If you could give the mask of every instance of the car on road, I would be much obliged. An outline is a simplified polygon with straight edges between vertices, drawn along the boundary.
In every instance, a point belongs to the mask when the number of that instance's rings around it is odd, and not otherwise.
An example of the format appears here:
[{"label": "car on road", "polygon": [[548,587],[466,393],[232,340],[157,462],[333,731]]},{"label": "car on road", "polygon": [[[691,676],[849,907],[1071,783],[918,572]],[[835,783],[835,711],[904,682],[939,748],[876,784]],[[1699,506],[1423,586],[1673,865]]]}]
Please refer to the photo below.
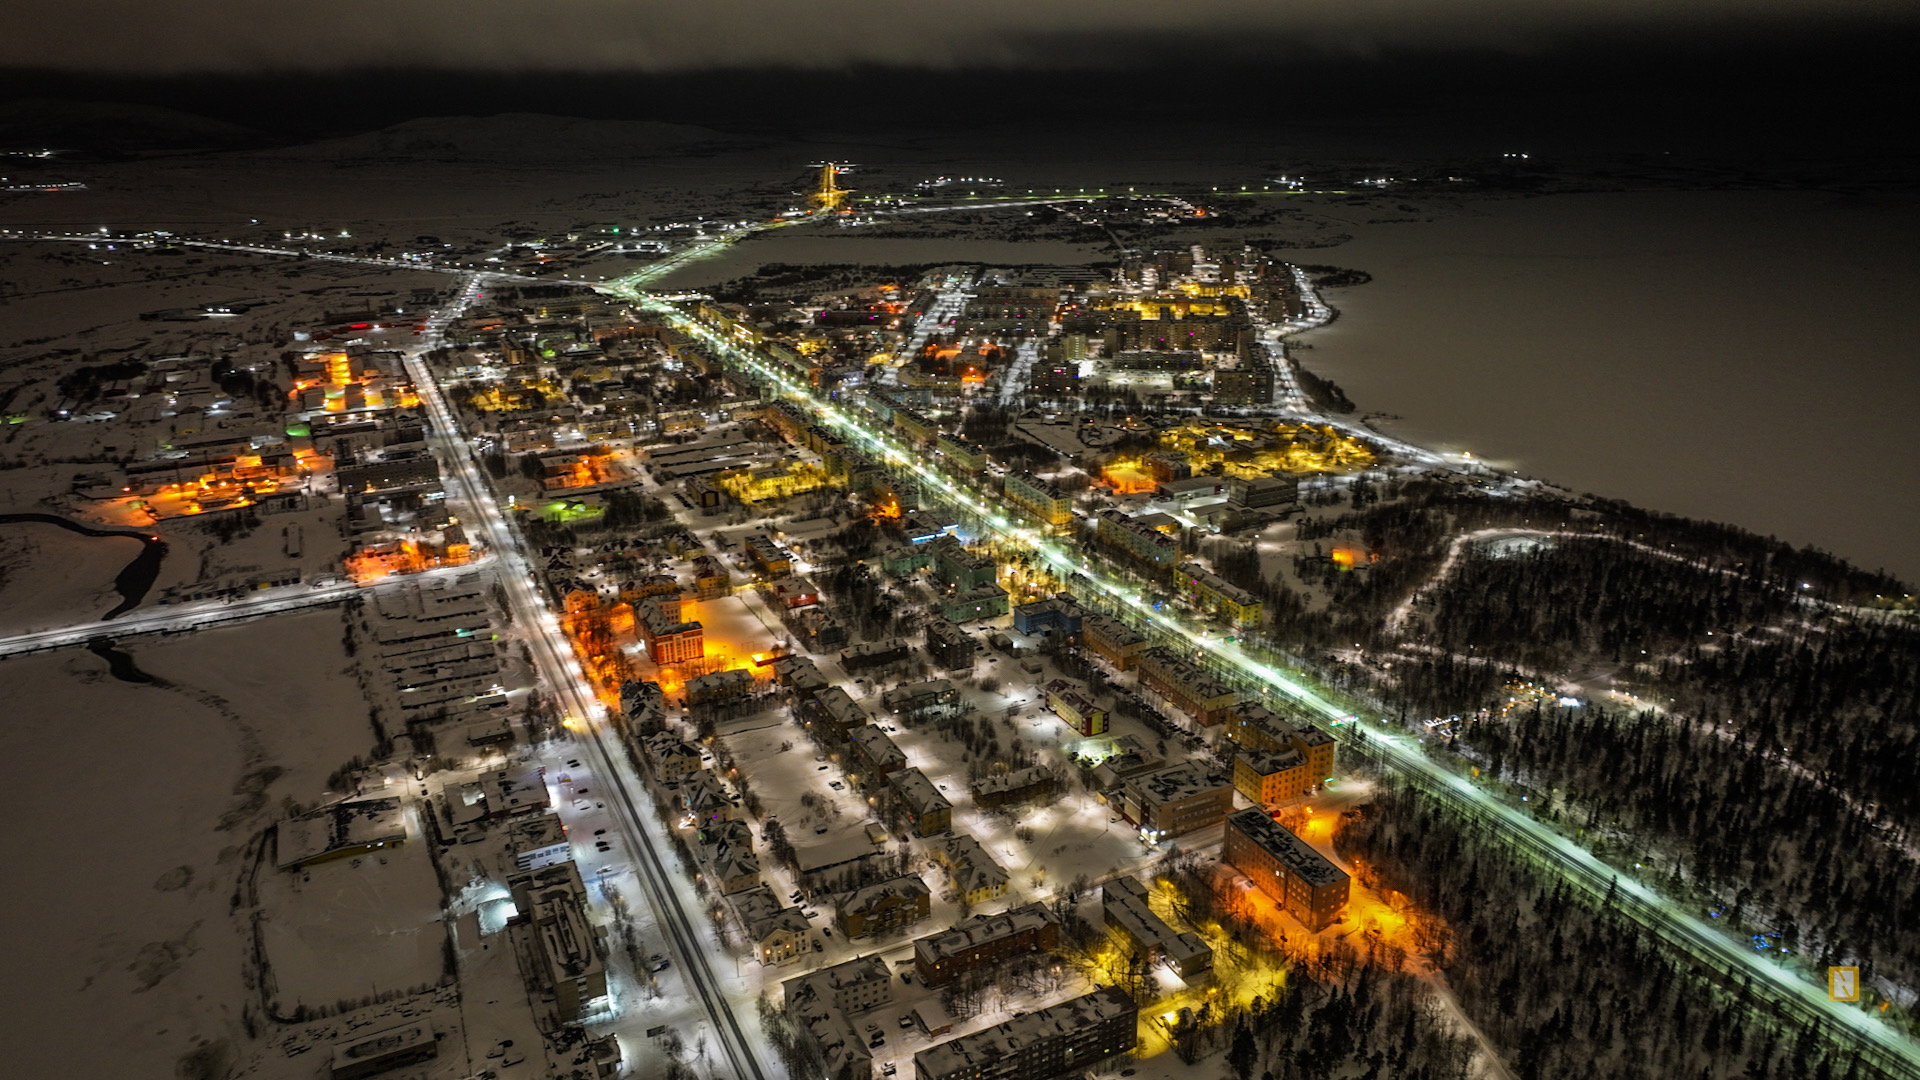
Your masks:
[{"label": "car on road", "polygon": [[903,1029],[908,1029],[912,1027],[914,1022],[911,1016],[902,1016],[899,1021],[899,1026]]},{"label": "car on road", "polygon": [[602,840],[595,842],[596,850],[604,853],[611,851],[611,846],[609,842]]},{"label": "car on road", "polygon": [[670,961],[666,960],[662,960],[655,964],[649,965],[649,971],[656,974],[667,970],[671,965]]}]

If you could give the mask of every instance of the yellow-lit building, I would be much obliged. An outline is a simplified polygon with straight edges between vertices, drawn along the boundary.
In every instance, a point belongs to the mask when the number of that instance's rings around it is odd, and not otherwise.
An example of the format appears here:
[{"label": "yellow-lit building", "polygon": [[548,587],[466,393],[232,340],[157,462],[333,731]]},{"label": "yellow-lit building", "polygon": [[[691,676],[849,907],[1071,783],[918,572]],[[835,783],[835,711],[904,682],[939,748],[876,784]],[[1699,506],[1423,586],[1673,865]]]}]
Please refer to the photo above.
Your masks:
[{"label": "yellow-lit building", "polygon": [[1199,606],[1230,621],[1235,627],[1258,627],[1263,620],[1263,604],[1259,598],[1194,563],[1187,563],[1179,567],[1175,582],[1182,591]]},{"label": "yellow-lit building", "polygon": [[1004,493],[1014,502],[1041,520],[1049,529],[1058,530],[1070,526],[1072,522],[1073,501],[1071,496],[1061,491],[1051,483],[1027,473],[1010,474],[1004,480]]},{"label": "yellow-lit building", "polygon": [[1335,763],[1335,742],[1332,736],[1307,722],[1288,722],[1255,702],[1244,702],[1233,706],[1223,733],[1244,749],[1259,751],[1293,751],[1302,758],[1308,771],[1309,783],[1316,784],[1333,775]]},{"label": "yellow-lit building", "polygon": [[1239,793],[1253,803],[1267,806],[1305,795],[1313,785],[1314,780],[1302,755],[1290,749],[1242,751],[1234,757],[1234,786]]}]

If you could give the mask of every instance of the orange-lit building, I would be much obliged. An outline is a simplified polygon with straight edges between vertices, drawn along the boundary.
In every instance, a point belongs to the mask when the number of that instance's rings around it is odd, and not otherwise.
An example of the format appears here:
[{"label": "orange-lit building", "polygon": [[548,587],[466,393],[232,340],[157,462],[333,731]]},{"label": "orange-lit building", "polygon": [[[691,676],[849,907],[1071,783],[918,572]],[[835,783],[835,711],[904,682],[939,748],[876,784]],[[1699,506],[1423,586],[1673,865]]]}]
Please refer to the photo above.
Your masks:
[{"label": "orange-lit building", "polygon": [[1350,885],[1349,875],[1277,822],[1263,809],[1253,808],[1228,815],[1221,859],[1254,881],[1255,886],[1309,928],[1317,932],[1333,924],[1348,900]]},{"label": "orange-lit building", "polygon": [[1122,622],[1104,614],[1090,613],[1082,618],[1082,637],[1089,650],[1106,659],[1118,670],[1124,672],[1134,666],[1141,652],[1145,649],[1146,638]]},{"label": "orange-lit building", "polygon": [[683,618],[681,600],[676,596],[670,599],[659,599],[643,603],[638,626],[648,652],[657,665],[669,665],[702,659],[705,653],[703,624]]}]

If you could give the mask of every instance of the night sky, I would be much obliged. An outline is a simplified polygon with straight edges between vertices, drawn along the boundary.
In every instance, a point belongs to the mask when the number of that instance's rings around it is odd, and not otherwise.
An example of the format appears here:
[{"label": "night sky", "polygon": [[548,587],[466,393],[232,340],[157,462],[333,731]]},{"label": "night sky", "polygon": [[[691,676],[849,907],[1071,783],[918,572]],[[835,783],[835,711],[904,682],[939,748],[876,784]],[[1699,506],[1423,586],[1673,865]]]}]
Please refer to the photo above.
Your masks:
[{"label": "night sky", "polygon": [[1729,37],[1910,20],[1915,5],[1894,0],[1554,0],[1208,0],[1175,4],[1152,0],[918,0],[909,4],[876,0],[706,0],[665,3],[634,0],[346,0],[294,5],[272,0],[202,0],[168,3],[110,0],[16,0],[0,10],[0,66],[122,73],[248,72],[422,65],[441,69],[539,71],[686,71],[720,67],[830,69],[865,64],[942,68],[1104,66],[1115,49],[1157,40],[1239,42],[1247,50],[1376,57],[1407,49],[1472,48],[1536,54],[1589,35],[1682,33]]},{"label": "night sky", "polygon": [[1204,0],[1178,4],[1141,0],[870,0],[646,2],[635,0],[335,0],[307,5],[248,0],[151,3],[132,0],[18,0],[0,7],[0,100],[71,98],[159,103],[266,129],[312,132],[367,128],[428,114],[522,111],[682,120],[734,127],[828,125],[827,115],[885,106],[904,128],[1002,118],[1012,109],[1047,110],[1056,120],[1086,120],[1090,85],[1103,103],[1149,116],[1174,116],[1199,104],[1223,109],[1241,124],[1285,123],[1308,113],[1325,120],[1419,115],[1437,122],[1517,126],[1526,134],[1726,138],[1754,147],[1775,140],[1841,140],[1859,149],[1903,131],[1920,4],[1890,0],[1555,0]]}]

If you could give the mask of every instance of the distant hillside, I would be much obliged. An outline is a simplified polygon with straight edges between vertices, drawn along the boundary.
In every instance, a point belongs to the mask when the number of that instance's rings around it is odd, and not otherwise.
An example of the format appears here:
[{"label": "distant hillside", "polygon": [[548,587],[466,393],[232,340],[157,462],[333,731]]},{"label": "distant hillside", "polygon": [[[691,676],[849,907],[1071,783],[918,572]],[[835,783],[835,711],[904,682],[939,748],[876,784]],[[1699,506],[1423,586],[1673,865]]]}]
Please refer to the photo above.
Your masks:
[{"label": "distant hillside", "polygon": [[0,147],[12,149],[42,147],[81,153],[126,153],[230,147],[256,141],[260,135],[248,128],[163,107],[129,103],[26,99],[0,105]]},{"label": "distant hillside", "polygon": [[604,121],[526,113],[507,113],[484,117],[459,116],[419,118],[377,131],[321,141],[277,152],[282,155],[317,160],[453,161],[501,165],[525,164],[547,167],[560,162],[652,157],[667,154],[744,148],[752,144],[707,128],[647,121]]}]

